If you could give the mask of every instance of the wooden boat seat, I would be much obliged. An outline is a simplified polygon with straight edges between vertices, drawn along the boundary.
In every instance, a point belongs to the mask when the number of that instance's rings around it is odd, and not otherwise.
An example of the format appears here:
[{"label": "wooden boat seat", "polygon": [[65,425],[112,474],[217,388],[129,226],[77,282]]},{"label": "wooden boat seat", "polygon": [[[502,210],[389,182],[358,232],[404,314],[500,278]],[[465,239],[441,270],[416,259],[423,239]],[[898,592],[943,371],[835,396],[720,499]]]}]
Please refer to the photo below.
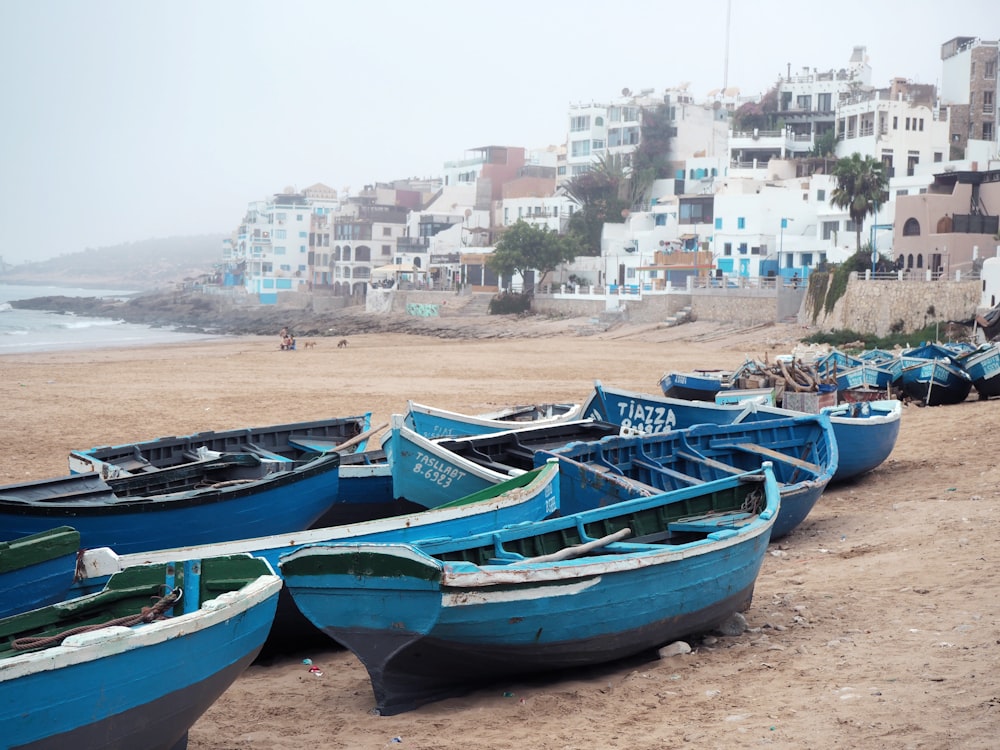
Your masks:
[{"label": "wooden boat seat", "polygon": [[339,445],[337,441],[313,436],[298,434],[291,434],[288,438],[289,445],[304,451],[318,453],[326,453],[337,450]]},{"label": "wooden boat seat", "polygon": [[702,480],[696,478],[671,468],[656,463],[634,458],[631,463],[634,465],[652,471],[661,473],[672,478],[679,480],[689,485],[694,485],[703,484]]},{"label": "wooden boat seat", "polygon": [[742,470],[731,465],[708,457],[698,455],[684,451],[677,451],[675,455],[685,460],[702,464],[714,469],[731,474],[739,474],[744,473]]},{"label": "wooden boat seat", "polygon": [[114,465],[129,473],[137,473],[157,471],[157,467],[146,460],[141,458],[128,458],[114,461]]},{"label": "wooden boat seat", "polygon": [[750,512],[737,512],[733,513],[683,519],[668,523],[668,530],[673,532],[700,533],[712,533],[724,529],[731,529],[743,525],[754,517]]},{"label": "wooden boat seat", "polygon": [[751,443],[719,443],[712,446],[724,449],[734,449],[757,454],[764,456],[772,460],[788,464],[811,472],[818,475],[822,473],[822,467],[814,463],[788,455],[767,447]]},{"label": "wooden boat seat", "polygon": [[273,461],[294,462],[294,459],[289,458],[273,452],[252,443],[248,442],[242,446],[242,451],[255,455],[260,458]]}]

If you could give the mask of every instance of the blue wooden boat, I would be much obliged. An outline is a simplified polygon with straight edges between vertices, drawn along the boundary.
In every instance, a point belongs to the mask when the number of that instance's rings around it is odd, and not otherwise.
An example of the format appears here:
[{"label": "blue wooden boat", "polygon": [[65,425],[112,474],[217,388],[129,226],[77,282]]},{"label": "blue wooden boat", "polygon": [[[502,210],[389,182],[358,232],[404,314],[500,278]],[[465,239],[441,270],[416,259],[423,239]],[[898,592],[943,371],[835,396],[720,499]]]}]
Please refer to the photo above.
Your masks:
[{"label": "blue wooden boat", "polygon": [[749,405],[718,404],[710,402],[679,399],[614,388],[606,388],[598,379],[595,383],[594,392],[584,404],[584,417],[618,425],[627,431],[649,434],[665,432],[676,429],[684,429],[699,423],[728,424],[736,420],[739,414],[750,409]]},{"label": "blue wooden boat", "polygon": [[0,619],[56,602],[65,598],[71,587],[76,573],[77,559],[80,549],[80,533],[69,526],[61,526],[49,530],[10,541],[0,542]]},{"label": "blue wooden boat", "polygon": [[476,536],[406,545],[362,543],[307,546],[281,559],[282,573],[297,605],[318,627],[357,655],[369,672],[378,712],[389,716],[503,677],[601,663],[636,654],[680,637],[713,629],[734,613],[749,606],[779,505],[778,487],[767,467],[760,470],[665,494],[633,499],[605,508]]},{"label": "blue wooden boat", "polygon": [[394,494],[431,507],[478,491],[533,468],[535,451],[553,448],[578,440],[591,440],[619,432],[619,426],[587,420],[581,420],[457,438],[428,439],[407,428],[401,415],[392,415],[391,431],[383,443],[392,469]]},{"label": "blue wooden boat", "polygon": [[104,591],[0,620],[0,744],[7,748],[36,748],[184,750],[189,729],[257,656],[269,629],[282,583],[266,562],[248,557],[199,561],[198,565],[177,566],[158,565],[130,569],[114,577]]},{"label": "blue wooden boat", "polygon": [[904,356],[899,385],[903,392],[912,399],[928,406],[945,405],[959,403],[967,398],[972,388],[972,380],[968,373],[952,360],[947,358],[937,359],[926,359]]},{"label": "blue wooden boat", "polygon": [[186,435],[168,436],[132,443],[72,450],[69,455],[70,473],[96,472],[105,478],[110,479],[172,467],[224,453],[251,453],[265,460],[286,463],[312,459],[321,454],[342,449],[347,443],[362,451],[368,448],[363,439],[370,426],[370,412],[364,415],[218,431],[205,431]]},{"label": "blue wooden boat", "polygon": [[738,372],[719,369],[697,369],[684,372],[672,371],[663,375],[659,382],[663,394],[668,397],[681,399],[714,402],[719,391],[732,389]]},{"label": "blue wooden boat", "polygon": [[[585,416],[601,421],[616,422],[644,434],[656,434],[674,429],[685,429],[698,424],[731,424],[801,416],[802,412],[757,403],[729,404],[714,404],[676,399],[606,387],[596,381],[595,392],[585,404]],[[867,402],[869,408],[854,408],[846,404],[820,409],[830,418],[840,457],[832,481],[839,482],[852,479],[878,466],[888,458],[897,442],[903,405],[895,398]]]},{"label": "blue wooden boat", "polygon": [[888,392],[893,380],[893,372],[874,363],[865,361],[848,369],[838,371],[835,378],[838,391],[842,392],[858,390],[873,390],[884,394]]},{"label": "blue wooden boat", "polygon": [[404,419],[405,426],[418,434],[431,439],[482,434],[505,431],[525,426],[537,426],[579,420],[583,405],[570,403],[552,403],[509,407],[489,413],[470,415],[424,405],[410,400]]},{"label": "blue wooden boat", "polygon": [[110,547],[125,553],[245,538],[269,533],[288,532],[306,529],[336,501],[340,456],[333,452],[283,470],[248,453],[236,453],[155,471],[106,480],[94,472],[0,487],[0,539],[12,539],[68,524],[79,530],[83,547]]},{"label": "blue wooden boat", "polygon": [[371,427],[369,413],[355,416],[161,437],[138,442],[70,451],[69,466],[72,473],[96,472],[106,478],[117,478],[175,467],[227,453],[249,453],[280,468],[286,468],[331,452],[341,453],[338,491],[328,510],[313,523],[316,528],[411,512],[418,508],[406,501],[393,499],[391,471],[382,448],[369,448],[369,440],[385,426]]},{"label": "blue wooden boat", "polygon": [[[557,512],[560,506],[559,466],[554,460],[548,464],[431,510],[327,528],[241,539],[232,541],[120,555],[109,549],[87,550],[82,554],[77,591],[85,593],[93,592],[105,584],[110,575],[135,565],[193,560],[209,557],[251,554],[266,560],[277,570],[279,557],[305,544],[358,540],[408,542],[431,538],[470,535],[508,526],[541,520]],[[270,642],[278,648],[302,641],[316,631],[299,613],[283,591]]]},{"label": "blue wooden boat", "polygon": [[817,358],[814,364],[815,371],[822,377],[834,377],[845,370],[849,370],[862,364],[862,360],[858,357],[848,354],[837,349],[832,349],[831,351]]},{"label": "blue wooden boat", "polygon": [[994,342],[989,342],[960,357],[959,363],[969,375],[978,394],[979,400],[983,400],[1000,395],[1000,343]]},{"label": "blue wooden boat", "polygon": [[[687,429],[649,435],[608,437],[594,442],[573,444],[537,454],[537,461],[553,456],[632,483],[650,492],[667,492],[759,468],[764,461],[773,462],[773,470],[781,492],[781,507],[771,538],[782,538],[802,523],[829,483],[838,463],[837,445],[829,418],[820,414],[727,425],[699,425]],[[594,476],[576,484],[564,475],[561,494],[564,513],[592,507],[601,502],[602,487]]]}]

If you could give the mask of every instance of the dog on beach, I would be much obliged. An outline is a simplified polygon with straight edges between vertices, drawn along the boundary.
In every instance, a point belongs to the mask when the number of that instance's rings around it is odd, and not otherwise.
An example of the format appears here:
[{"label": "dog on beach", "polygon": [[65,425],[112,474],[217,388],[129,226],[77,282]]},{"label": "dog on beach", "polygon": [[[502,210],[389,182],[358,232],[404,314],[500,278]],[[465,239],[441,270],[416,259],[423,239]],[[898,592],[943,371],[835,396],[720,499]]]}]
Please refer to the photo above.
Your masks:
[{"label": "dog on beach", "polygon": [[316,342],[311,341],[307,341],[303,343],[303,347],[306,348],[315,348],[316,344]]},{"label": "dog on beach", "polygon": [[348,340],[346,339],[342,339],[337,343],[337,348],[346,348],[348,345]]}]

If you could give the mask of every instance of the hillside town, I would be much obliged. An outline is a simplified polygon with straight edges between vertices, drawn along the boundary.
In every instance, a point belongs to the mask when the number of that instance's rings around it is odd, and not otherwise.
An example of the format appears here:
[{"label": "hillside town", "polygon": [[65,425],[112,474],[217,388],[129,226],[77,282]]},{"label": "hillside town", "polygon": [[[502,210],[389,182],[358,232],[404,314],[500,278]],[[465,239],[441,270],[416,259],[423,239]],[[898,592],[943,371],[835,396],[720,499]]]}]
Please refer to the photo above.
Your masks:
[{"label": "hillside town", "polygon": [[[997,254],[1000,205],[1000,155],[996,114],[998,42],[965,35],[944,41],[940,46],[940,85],[913,82],[904,77],[872,82],[868,48],[858,45],[830,69],[788,67],[771,91],[746,97],[734,86],[697,96],[684,86],[664,90],[627,88],[598,101],[569,103],[561,143],[543,148],[493,144],[467,148],[461,157],[445,162],[438,177],[375,182],[355,191],[316,184],[248,203],[245,216],[223,245],[222,263],[207,290],[273,305],[292,294],[322,297],[330,306],[367,305],[394,289],[490,291],[531,289],[538,295],[580,295],[606,300],[608,310],[624,306],[632,298],[715,286],[777,290],[804,286],[813,271],[844,261],[863,248],[871,254],[871,272],[884,278],[943,280],[990,278]],[[575,225],[591,227],[592,247],[550,273],[518,273],[502,279],[487,261],[505,231],[520,221],[561,234],[570,230]],[[868,206],[860,223],[838,192],[837,163],[854,156],[880,164],[888,189]],[[994,307],[1000,294],[990,280],[981,306]],[[609,185],[618,204],[597,189]]]}]

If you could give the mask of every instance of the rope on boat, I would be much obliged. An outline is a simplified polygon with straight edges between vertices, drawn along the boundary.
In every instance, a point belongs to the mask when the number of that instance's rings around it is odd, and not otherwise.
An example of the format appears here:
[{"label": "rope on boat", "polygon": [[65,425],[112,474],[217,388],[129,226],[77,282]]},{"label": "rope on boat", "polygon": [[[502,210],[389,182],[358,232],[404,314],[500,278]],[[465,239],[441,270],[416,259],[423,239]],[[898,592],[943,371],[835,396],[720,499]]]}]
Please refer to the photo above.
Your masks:
[{"label": "rope on boat", "polygon": [[152,597],[153,605],[141,609],[140,613],[120,617],[106,622],[77,627],[54,635],[41,637],[23,637],[12,641],[10,646],[12,650],[21,651],[44,648],[60,644],[65,639],[70,636],[114,626],[122,626],[129,627],[143,623],[150,623],[156,620],[165,619],[165,612],[173,607],[181,600],[183,593],[182,589],[178,587],[161,597]]}]

